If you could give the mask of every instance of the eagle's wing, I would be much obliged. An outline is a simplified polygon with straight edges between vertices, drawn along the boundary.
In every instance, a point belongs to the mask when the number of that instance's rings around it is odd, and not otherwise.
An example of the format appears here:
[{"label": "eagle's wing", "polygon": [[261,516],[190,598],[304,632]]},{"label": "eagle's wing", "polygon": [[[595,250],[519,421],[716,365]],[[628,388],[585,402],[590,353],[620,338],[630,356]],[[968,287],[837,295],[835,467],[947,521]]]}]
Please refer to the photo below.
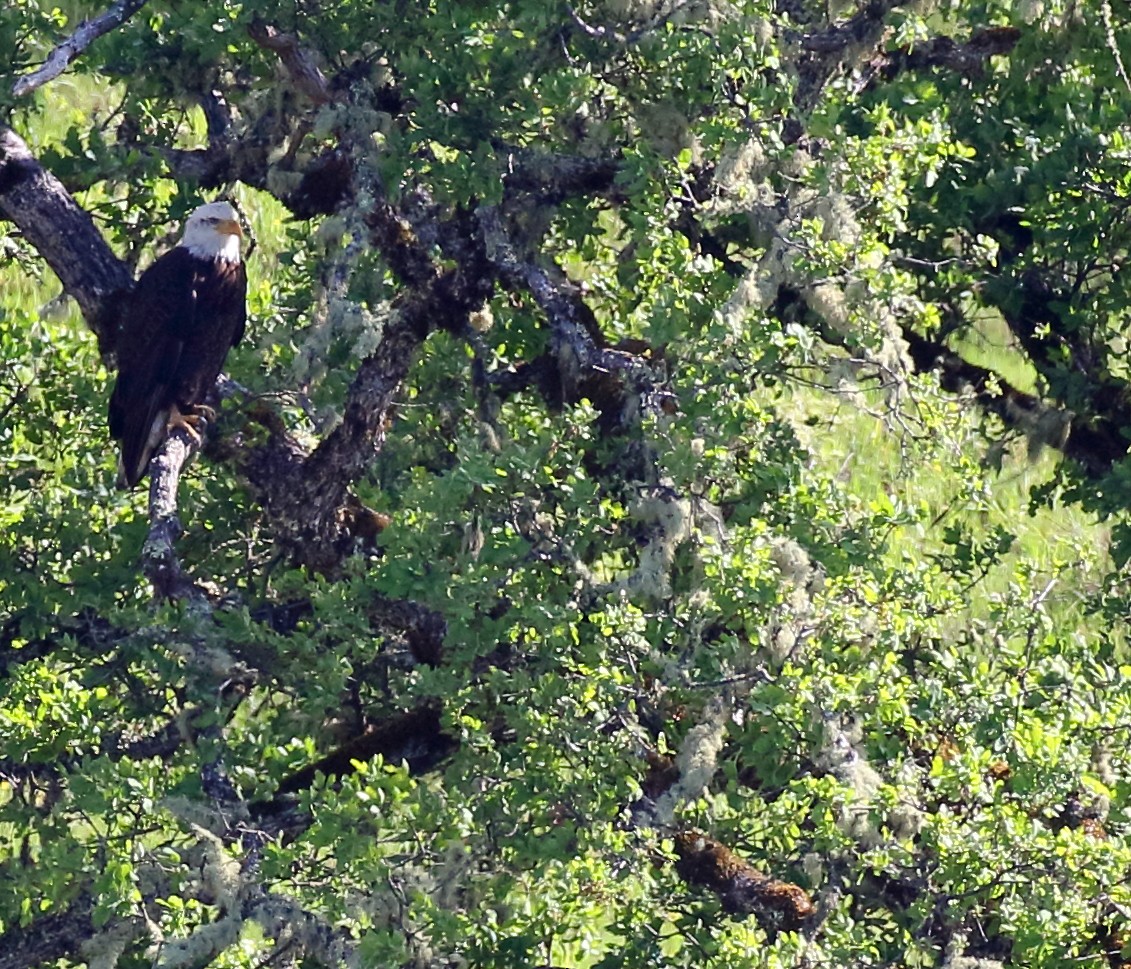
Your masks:
[{"label": "eagle's wing", "polygon": [[231,347],[237,346],[244,335],[246,327],[246,301],[247,281],[246,268],[242,262],[234,267],[229,288],[232,294],[232,301],[236,308],[236,317],[232,324]]},{"label": "eagle's wing", "polygon": [[192,408],[204,402],[213,388],[231,347],[237,344],[245,328],[246,276],[243,265],[222,260],[198,261],[193,286],[195,315],[192,329],[184,334],[185,340],[173,380],[171,400],[185,413],[192,413]]},{"label": "eagle's wing", "polygon": [[144,476],[153,452],[164,439],[173,399],[172,388],[187,341],[192,333],[196,314],[196,299],[192,256],[185,249],[178,247],[160,257],[141,276],[125,312],[118,338],[119,375],[109,404],[110,435],[121,442],[118,487],[131,488]]}]

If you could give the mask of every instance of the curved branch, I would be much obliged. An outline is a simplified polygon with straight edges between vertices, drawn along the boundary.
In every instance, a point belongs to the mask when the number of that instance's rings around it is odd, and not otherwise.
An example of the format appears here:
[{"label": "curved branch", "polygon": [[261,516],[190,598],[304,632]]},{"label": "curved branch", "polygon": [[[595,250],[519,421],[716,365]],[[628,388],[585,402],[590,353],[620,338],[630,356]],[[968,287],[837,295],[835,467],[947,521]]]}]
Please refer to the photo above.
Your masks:
[{"label": "curved branch", "polygon": [[58,76],[95,40],[118,27],[144,6],[146,0],[120,0],[113,7],[92,20],[84,20],[70,37],[53,49],[42,66],[35,71],[18,79],[13,86],[12,93],[15,97],[23,97]]},{"label": "curved branch", "polygon": [[76,299],[87,322],[95,333],[104,358],[112,357],[115,347],[116,327],[122,302],[132,290],[134,282],[128,266],[116,257],[95,226],[90,216],[79,206],[57,178],[41,166],[22,139],[10,128],[0,126],[0,216],[14,223],[60,279],[66,292]]}]

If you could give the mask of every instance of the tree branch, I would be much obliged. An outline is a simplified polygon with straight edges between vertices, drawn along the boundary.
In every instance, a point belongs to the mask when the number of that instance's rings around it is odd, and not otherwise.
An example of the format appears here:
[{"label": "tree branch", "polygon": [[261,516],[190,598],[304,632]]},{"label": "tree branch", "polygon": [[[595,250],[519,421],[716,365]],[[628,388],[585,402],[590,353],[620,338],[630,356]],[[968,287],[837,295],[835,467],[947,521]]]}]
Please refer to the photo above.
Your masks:
[{"label": "tree branch", "polygon": [[768,929],[797,930],[815,914],[816,909],[808,895],[798,885],[772,878],[760,872],[720,843],[696,831],[682,831],[674,837],[678,857],[676,872],[690,884],[707,888],[719,896],[726,911],[735,914],[756,916],[761,924]]},{"label": "tree branch", "polygon": [[797,63],[799,78],[794,97],[794,105],[805,114],[814,107],[825,84],[839,66],[848,59],[861,60],[874,49],[882,37],[886,15],[900,4],[899,0],[870,0],[854,17],[824,29],[802,36],[799,43],[803,52]]},{"label": "tree branch", "polygon": [[1126,455],[1128,443],[1122,432],[1123,426],[1106,419],[1077,418],[1072,412],[1050,407],[1034,395],[1021,391],[992,371],[970,363],[944,345],[925,338],[905,327],[902,331],[917,371],[938,370],[941,388],[950,392],[973,391],[975,399],[984,412],[995,414],[1008,427],[1038,435],[1041,444],[1055,448],[1078,463],[1089,477],[1100,477],[1110,471],[1113,464]]},{"label": "tree branch", "polygon": [[441,272],[411,224],[398,210],[381,200],[366,219],[372,242],[405,287],[398,310],[386,325],[376,350],[362,362],[348,392],[341,423],[307,456],[285,445],[282,433],[274,434],[268,448],[254,450],[241,459],[244,471],[262,503],[274,517],[282,545],[297,562],[322,573],[333,573],[354,546],[349,529],[348,488],[368,469],[384,442],[390,409],[425,338],[438,326],[460,333],[470,313],[482,307],[493,287],[493,275],[484,255],[471,246],[453,268]]},{"label": "tree branch", "polygon": [[621,167],[621,158],[617,156],[594,158],[556,153],[548,153],[496,143],[496,149],[503,163],[503,178],[507,191],[527,192],[538,196],[540,200],[550,202],[577,195],[603,195],[614,190]]},{"label": "tree branch", "polygon": [[80,208],[58,179],[44,169],[33,156],[24,141],[11,129],[0,125],[0,216],[13,222],[60,279],[66,292],[76,299],[85,319],[97,336],[101,353],[106,360],[112,357],[115,349],[117,324],[123,301],[133,289],[134,281],[127,265],[116,257],[86,212]]},{"label": "tree branch", "polygon": [[873,85],[877,80],[890,81],[903,71],[943,68],[971,78],[979,77],[984,73],[989,57],[1009,54],[1021,38],[1021,30],[1013,27],[992,27],[974,33],[965,43],[959,43],[950,37],[938,36],[924,43],[884,52],[871,63],[875,71],[870,81]]},{"label": "tree branch", "polygon": [[602,410],[608,429],[622,425],[630,401],[650,392],[656,392],[654,376],[644,360],[635,353],[608,346],[596,318],[568,277],[554,279],[547,270],[520,257],[504,226],[500,212],[495,207],[483,207],[477,212],[490,258],[503,282],[511,288],[528,292],[545,314],[551,328],[551,354],[557,366],[557,399],[551,403],[573,402],[587,396]]},{"label": "tree branch", "polygon": [[438,702],[426,702],[419,707],[369,726],[360,734],[317,761],[297,771],[281,782],[276,791],[276,796],[301,792],[311,786],[319,773],[330,778],[357,773],[356,762],[365,763],[380,754],[389,763],[405,762],[413,775],[427,773],[459,746],[459,741],[442,728],[442,705]]},{"label": "tree branch", "polygon": [[[940,388],[951,393],[973,393],[974,399],[983,412],[997,416],[1007,428],[1021,431],[1036,443],[1054,448],[1078,463],[1089,477],[1100,477],[1110,471],[1113,464],[1127,454],[1128,443],[1122,432],[1125,425],[1105,414],[1078,415],[1072,411],[1048,405],[1041,398],[1020,390],[993,371],[969,362],[942,342],[924,337],[907,325],[901,325],[900,332],[908,347],[914,369],[920,373],[938,372]],[[845,346],[844,337],[832,332],[809,307],[801,293],[789,286],[781,286],[773,310],[783,320],[799,322],[833,345]]]},{"label": "tree branch", "polygon": [[1073,296],[1054,287],[1037,269],[1029,269],[1017,276],[1007,274],[996,278],[981,289],[985,300],[998,309],[1035,368],[1048,383],[1052,395],[1069,406],[1080,409],[1082,401],[1092,416],[1121,427],[1131,426],[1131,408],[1126,381],[1113,376],[1109,364],[1110,349],[1103,340],[1092,340],[1090,329],[1071,320]]},{"label": "tree branch", "polygon": [[23,97],[58,76],[95,40],[118,27],[131,17],[145,4],[146,0],[120,0],[113,7],[92,20],[84,20],[70,37],[54,48],[40,68],[18,79],[13,86],[12,93],[15,97]]},{"label": "tree branch", "polygon": [[180,473],[191,454],[198,447],[184,430],[177,430],[160,446],[150,463],[149,517],[150,529],[141,553],[143,572],[152,584],[156,598],[174,601],[184,600],[208,608],[207,593],[187,576],[181,567],[175,551],[175,542],[184,531],[177,516],[177,495]]},{"label": "tree branch", "polygon": [[327,79],[315,62],[312,54],[301,46],[294,35],[283,33],[257,16],[248,27],[248,33],[252,40],[261,47],[277,54],[284,65],[296,88],[316,105],[326,104],[333,100]]}]

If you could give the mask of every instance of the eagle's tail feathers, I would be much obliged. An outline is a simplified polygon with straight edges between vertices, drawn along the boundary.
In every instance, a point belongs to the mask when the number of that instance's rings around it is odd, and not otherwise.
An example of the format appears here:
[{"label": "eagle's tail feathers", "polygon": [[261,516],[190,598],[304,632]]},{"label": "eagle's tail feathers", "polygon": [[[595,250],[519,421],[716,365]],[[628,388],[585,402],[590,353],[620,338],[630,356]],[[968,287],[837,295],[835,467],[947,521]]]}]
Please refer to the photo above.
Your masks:
[{"label": "eagle's tail feathers", "polygon": [[117,487],[121,489],[129,489],[135,486],[145,474],[153,454],[163,441],[167,434],[167,424],[170,413],[169,409],[151,408],[146,415],[148,419],[146,423],[139,422],[129,428],[123,438],[121,451],[118,464]]}]

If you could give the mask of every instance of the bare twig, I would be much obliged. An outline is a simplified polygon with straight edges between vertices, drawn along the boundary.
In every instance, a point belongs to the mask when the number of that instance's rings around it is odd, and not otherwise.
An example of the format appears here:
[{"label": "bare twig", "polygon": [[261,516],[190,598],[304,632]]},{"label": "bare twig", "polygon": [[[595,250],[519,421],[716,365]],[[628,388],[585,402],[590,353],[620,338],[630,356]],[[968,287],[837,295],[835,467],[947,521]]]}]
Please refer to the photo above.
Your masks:
[{"label": "bare twig", "polygon": [[92,20],[84,20],[70,37],[54,48],[39,69],[18,79],[13,86],[12,92],[15,97],[23,97],[60,75],[93,41],[118,27],[131,17],[145,4],[146,0],[120,0],[107,11]]}]

